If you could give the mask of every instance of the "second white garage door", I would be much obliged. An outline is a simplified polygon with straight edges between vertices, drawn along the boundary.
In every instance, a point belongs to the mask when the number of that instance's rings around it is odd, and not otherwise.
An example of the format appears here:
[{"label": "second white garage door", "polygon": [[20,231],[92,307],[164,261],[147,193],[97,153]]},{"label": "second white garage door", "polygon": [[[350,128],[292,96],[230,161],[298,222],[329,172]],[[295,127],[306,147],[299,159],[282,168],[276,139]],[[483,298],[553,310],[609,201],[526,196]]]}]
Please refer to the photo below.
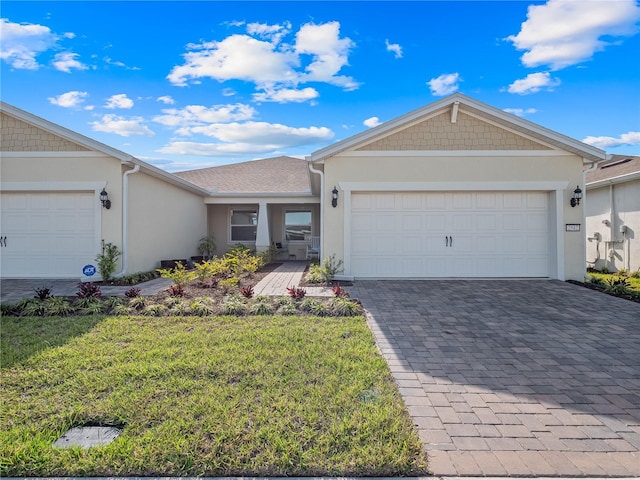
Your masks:
[{"label": "second white garage door", "polygon": [[351,257],[352,275],[357,278],[403,278],[450,277],[545,277],[549,276],[548,194],[544,192],[416,192],[388,193],[352,193],[351,230]]}]

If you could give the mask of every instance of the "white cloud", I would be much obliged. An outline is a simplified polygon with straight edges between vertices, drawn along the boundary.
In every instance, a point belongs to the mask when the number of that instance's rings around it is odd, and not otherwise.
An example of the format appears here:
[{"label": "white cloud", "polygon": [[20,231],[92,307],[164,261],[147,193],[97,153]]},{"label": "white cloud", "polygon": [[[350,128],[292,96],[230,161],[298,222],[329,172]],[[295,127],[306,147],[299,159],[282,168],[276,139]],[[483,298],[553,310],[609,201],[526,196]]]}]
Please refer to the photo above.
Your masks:
[{"label": "white cloud", "polygon": [[520,33],[506,37],[519,50],[525,51],[521,58],[523,64],[528,67],[547,65],[554,71],[591,59],[595,52],[601,51],[614,43],[603,39],[632,35],[637,31],[636,22],[640,17],[640,8],[634,0],[597,1],[549,0],[545,5],[529,5],[526,22],[522,23]]},{"label": "white cloud", "polygon": [[374,116],[364,120],[363,124],[368,127],[371,128],[375,127],[381,124],[381,123],[378,117]]},{"label": "white cloud", "polygon": [[175,102],[174,99],[170,96],[168,95],[164,95],[166,96],[161,96],[157,98],[157,101],[161,102],[168,105],[172,105],[176,103]]},{"label": "white cloud", "polygon": [[70,91],[59,95],[55,97],[49,97],[48,99],[51,104],[56,105],[61,107],[70,108],[76,107],[83,103],[85,99],[88,95],[88,92],[74,91]]},{"label": "white cloud", "polygon": [[313,56],[313,61],[305,67],[306,74],[302,77],[302,81],[319,81],[339,86],[348,91],[357,89],[360,85],[352,77],[337,75],[343,66],[348,65],[348,56],[351,49],[356,45],[348,38],[340,38],[340,23],[335,21],[320,25],[312,24],[303,25],[296,35],[295,51],[299,54],[308,54]]},{"label": "white cloud", "polygon": [[519,79],[510,84],[507,90],[508,92],[522,95],[539,92],[541,90],[553,91],[553,89],[561,84],[561,81],[557,78],[552,78],[549,72],[540,72],[527,75],[524,79]]},{"label": "white cloud", "polygon": [[526,109],[518,108],[505,108],[504,111],[511,114],[521,117],[532,114],[537,113],[537,110],[533,108]]},{"label": "white cloud", "polygon": [[213,124],[190,128],[191,132],[215,138],[223,142],[257,145],[268,145],[270,149],[276,148],[295,147],[332,139],[334,135],[330,129],[325,127],[315,127],[297,128],[279,124],[273,124],[265,122],[239,122]]},{"label": "white cloud", "polygon": [[222,95],[227,97],[232,96],[233,96],[237,93],[231,88],[224,88],[221,93],[222,93]]},{"label": "white cloud", "polygon": [[127,66],[124,62],[120,61],[116,61],[109,57],[104,57],[104,62],[110,65],[114,65],[115,66],[124,68],[128,70],[138,71],[141,69],[138,67],[131,67]]},{"label": "white cloud", "polygon": [[209,108],[201,105],[189,105],[182,109],[162,109],[163,115],[159,115],[153,118],[153,121],[169,127],[181,127],[176,133],[184,135],[190,135],[192,128],[208,124],[244,120],[248,120],[254,117],[256,113],[255,109],[249,105],[239,104],[215,105]]},{"label": "white cloud", "polygon": [[153,136],[156,134],[143,124],[143,117],[132,117],[128,119],[127,118],[112,114],[105,114],[100,121],[90,122],[94,131],[112,133],[126,137],[133,136]]},{"label": "white cloud", "polygon": [[458,73],[452,73],[448,74],[443,74],[436,78],[434,78],[427,82],[431,90],[432,95],[438,96],[442,96],[447,95],[453,93],[458,90],[459,86],[459,82],[462,81]]},{"label": "white cloud", "polygon": [[130,98],[128,98],[126,94],[117,94],[111,96],[107,101],[104,107],[108,109],[129,109],[133,107],[134,103]]},{"label": "white cloud", "polygon": [[[340,38],[340,25],[337,21],[324,24],[305,24],[296,32],[294,44],[284,42],[284,37],[290,34],[290,25],[282,25],[249,24],[247,30],[249,34],[234,34],[220,40],[187,45],[188,51],[183,55],[184,63],[173,67],[166,78],[174,85],[185,86],[191,83],[199,83],[204,77],[223,82],[229,80],[242,80],[254,84],[264,100],[272,98],[270,92],[289,90],[300,90],[309,95],[309,90],[297,88],[299,84],[310,82],[322,82],[338,86],[346,90],[352,90],[358,88],[360,84],[351,77],[338,74],[342,68],[348,65],[348,56],[354,45],[350,38]],[[301,94],[289,95],[282,95],[279,102],[288,98],[292,101],[300,101]]]},{"label": "white cloud", "polygon": [[387,51],[392,52],[393,52],[396,59],[401,58],[403,57],[402,48],[399,44],[391,44],[388,39],[385,39],[385,43]]},{"label": "white cloud", "polygon": [[613,137],[601,136],[599,137],[589,136],[582,140],[584,143],[603,149],[629,145],[629,146],[640,145],[640,131],[636,132],[632,131],[624,134],[617,138]]},{"label": "white cloud", "polygon": [[283,88],[278,90],[272,89],[268,89],[264,92],[253,94],[254,101],[259,102],[273,102],[284,103],[295,102],[300,103],[315,99],[320,95],[314,88],[308,87],[300,90]]},{"label": "white cloud", "polygon": [[274,44],[279,44],[284,36],[290,33],[291,25],[288,21],[285,25],[272,25],[256,23],[251,23],[247,24],[247,31],[249,34],[259,36],[259,37],[268,39]]},{"label": "white cloud", "polygon": [[173,141],[156,151],[165,154],[191,155],[212,156],[223,156],[252,154],[262,154],[272,152],[276,147],[268,145],[234,144],[206,143]]},{"label": "white cloud", "polygon": [[25,23],[14,23],[5,18],[0,19],[0,58],[10,64],[13,68],[20,69],[37,70],[40,66],[36,59],[38,55],[55,47],[59,39],[48,27],[42,25]]},{"label": "white cloud", "polygon": [[60,71],[67,73],[71,73],[71,69],[83,70],[87,70],[88,68],[86,65],[80,62],[75,58],[79,56],[77,53],[68,52],[60,53],[55,55],[53,63],[54,68]]}]

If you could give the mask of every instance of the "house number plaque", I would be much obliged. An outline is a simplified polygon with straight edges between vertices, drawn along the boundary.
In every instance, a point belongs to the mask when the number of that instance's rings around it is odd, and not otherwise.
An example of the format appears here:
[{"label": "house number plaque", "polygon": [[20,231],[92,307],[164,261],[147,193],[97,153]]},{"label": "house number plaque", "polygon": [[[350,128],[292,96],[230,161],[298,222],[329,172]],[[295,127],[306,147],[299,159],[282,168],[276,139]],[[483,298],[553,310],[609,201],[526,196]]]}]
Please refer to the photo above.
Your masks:
[{"label": "house number plaque", "polygon": [[579,232],[580,230],[580,224],[566,224],[566,231],[569,232]]}]

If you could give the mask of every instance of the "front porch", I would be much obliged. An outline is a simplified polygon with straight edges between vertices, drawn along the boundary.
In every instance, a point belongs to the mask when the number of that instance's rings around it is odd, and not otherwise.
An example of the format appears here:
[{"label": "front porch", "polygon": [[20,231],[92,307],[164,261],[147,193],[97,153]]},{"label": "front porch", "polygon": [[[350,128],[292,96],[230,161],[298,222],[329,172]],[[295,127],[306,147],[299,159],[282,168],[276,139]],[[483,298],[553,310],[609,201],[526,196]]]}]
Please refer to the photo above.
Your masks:
[{"label": "front porch", "polygon": [[283,261],[307,260],[307,251],[312,242],[312,237],[320,237],[320,211],[319,200],[313,196],[294,199],[280,198],[258,199],[254,198],[236,199],[231,204],[227,198],[226,203],[218,202],[216,198],[207,200],[207,211],[208,233],[214,235],[216,240],[216,253],[219,257],[235,246],[241,244],[258,252],[264,252],[274,245],[278,250],[278,260]]}]

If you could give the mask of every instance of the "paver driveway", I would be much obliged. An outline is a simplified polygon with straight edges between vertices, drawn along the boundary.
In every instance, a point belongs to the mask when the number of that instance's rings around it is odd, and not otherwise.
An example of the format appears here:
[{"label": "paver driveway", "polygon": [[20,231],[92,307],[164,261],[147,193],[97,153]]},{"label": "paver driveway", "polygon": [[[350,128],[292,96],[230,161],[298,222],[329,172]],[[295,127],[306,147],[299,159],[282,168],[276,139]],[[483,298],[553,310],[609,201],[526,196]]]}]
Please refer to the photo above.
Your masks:
[{"label": "paver driveway", "polygon": [[427,280],[423,281],[357,281],[350,291],[352,296],[361,300],[368,313],[369,324],[398,384],[406,404],[428,452],[433,475],[487,475],[640,476],[640,305],[561,281],[541,280]]}]

